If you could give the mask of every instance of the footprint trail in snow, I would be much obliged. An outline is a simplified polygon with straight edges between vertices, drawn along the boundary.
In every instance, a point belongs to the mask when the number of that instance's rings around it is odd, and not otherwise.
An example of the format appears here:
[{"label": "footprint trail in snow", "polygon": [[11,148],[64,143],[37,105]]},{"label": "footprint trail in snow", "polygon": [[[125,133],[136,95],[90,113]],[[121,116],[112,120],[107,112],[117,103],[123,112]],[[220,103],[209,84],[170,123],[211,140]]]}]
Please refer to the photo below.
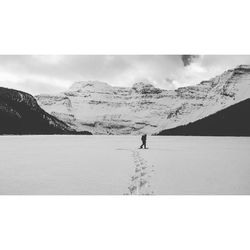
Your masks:
[{"label": "footprint trail in snow", "polygon": [[154,167],[153,165],[149,165],[146,160],[142,157],[138,151],[139,150],[131,150],[134,163],[134,173],[132,177],[131,178],[130,185],[128,188],[131,195],[150,195],[154,194],[154,193],[150,184],[150,180],[152,175],[154,172]]}]

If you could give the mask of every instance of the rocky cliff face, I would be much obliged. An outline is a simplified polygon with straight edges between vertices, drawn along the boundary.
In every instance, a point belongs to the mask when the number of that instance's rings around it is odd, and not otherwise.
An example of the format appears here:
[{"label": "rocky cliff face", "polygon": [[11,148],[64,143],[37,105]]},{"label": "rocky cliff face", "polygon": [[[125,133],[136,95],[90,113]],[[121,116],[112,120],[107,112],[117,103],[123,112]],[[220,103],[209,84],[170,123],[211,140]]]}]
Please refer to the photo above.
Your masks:
[{"label": "rocky cliff face", "polygon": [[156,88],[151,84],[141,82],[133,84],[132,88],[113,87],[106,83],[94,81],[78,82],[73,84],[68,91],[55,95],[43,95],[35,96],[38,102],[46,111],[62,120],[70,126],[78,130],[87,130],[97,134],[123,134],[156,133],[164,129],[172,128],[181,125],[200,119],[241,101],[250,97],[250,66],[242,65],[234,69],[226,71],[221,75],[194,86],[185,87],[174,90],[165,90]]},{"label": "rocky cliff face", "polygon": [[4,88],[0,88],[0,134],[65,134],[75,132],[67,124],[61,121],[49,114],[39,107],[35,98],[27,93],[11,89]]}]

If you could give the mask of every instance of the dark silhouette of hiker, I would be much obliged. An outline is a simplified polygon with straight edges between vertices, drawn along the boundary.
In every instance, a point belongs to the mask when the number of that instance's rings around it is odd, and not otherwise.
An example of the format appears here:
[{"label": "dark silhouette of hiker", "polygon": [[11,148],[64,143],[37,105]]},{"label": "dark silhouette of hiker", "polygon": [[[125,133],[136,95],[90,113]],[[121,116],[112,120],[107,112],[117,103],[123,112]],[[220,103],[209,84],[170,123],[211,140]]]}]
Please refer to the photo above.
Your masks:
[{"label": "dark silhouette of hiker", "polygon": [[147,136],[145,133],[144,136],[143,134],[141,138],[142,144],[140,147],[141,148],[143,148],[143,145],[145,150],[146,148],[146,144]]}]

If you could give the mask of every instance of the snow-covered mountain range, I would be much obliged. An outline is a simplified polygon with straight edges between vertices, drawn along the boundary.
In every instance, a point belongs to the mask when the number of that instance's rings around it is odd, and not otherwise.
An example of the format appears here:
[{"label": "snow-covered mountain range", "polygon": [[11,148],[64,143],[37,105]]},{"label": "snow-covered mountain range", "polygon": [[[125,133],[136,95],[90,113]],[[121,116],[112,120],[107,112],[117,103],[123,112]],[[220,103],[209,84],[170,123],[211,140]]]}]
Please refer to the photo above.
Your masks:
[{"label": "snow-covered mountain range", "polygon": [[150,134],[157,133],[162,130],[186,124],[197,120],[207,116],[250,97],[250,66],[246,65],[241,65],[237,67],[211,79],[194,86],[183,87],[175,90],[167,90],[156,88],[152,84],[140,82],[134,84],[132,88],[118,87],[113,87],[106,83],[97,81],[87,81],[74,83],[68,91],[55,95],[38,95],[36,98],[40,106],[49,113],[63,121],[75,129],[79,131],[87,130],[95,134],[135,134],[146,133]]}]

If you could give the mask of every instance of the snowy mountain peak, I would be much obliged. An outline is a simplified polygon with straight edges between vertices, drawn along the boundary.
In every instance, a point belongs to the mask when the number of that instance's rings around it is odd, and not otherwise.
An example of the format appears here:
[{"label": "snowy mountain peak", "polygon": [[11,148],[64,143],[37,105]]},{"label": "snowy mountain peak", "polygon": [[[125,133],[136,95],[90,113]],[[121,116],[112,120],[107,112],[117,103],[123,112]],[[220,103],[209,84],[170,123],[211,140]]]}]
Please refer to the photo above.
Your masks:
[{"label": "snowy mountain peak", "polygon": [[101,91],[113,88],[108,84],[104,82],[98,81],[79,81],[81,82],[76,82],[72,84],[72,85],[69,89],[69,91],[77,92],[88,91],[90,90],[95,91]]},{"label": "snowy mountain peak", "polygon": [[133,90],[137,93],[145,94],[154,93],[160,93],[161,91],[162,90],[155,88],[153,84],[144,82],[139,82],[135,83],[132,87],[132,91]]},{"label": "snowy mountain peak", "polygon": [[141,88],[154,87],[153,84],[152,84],[148,82],[137,82],[133,84],[132,88]]}]

